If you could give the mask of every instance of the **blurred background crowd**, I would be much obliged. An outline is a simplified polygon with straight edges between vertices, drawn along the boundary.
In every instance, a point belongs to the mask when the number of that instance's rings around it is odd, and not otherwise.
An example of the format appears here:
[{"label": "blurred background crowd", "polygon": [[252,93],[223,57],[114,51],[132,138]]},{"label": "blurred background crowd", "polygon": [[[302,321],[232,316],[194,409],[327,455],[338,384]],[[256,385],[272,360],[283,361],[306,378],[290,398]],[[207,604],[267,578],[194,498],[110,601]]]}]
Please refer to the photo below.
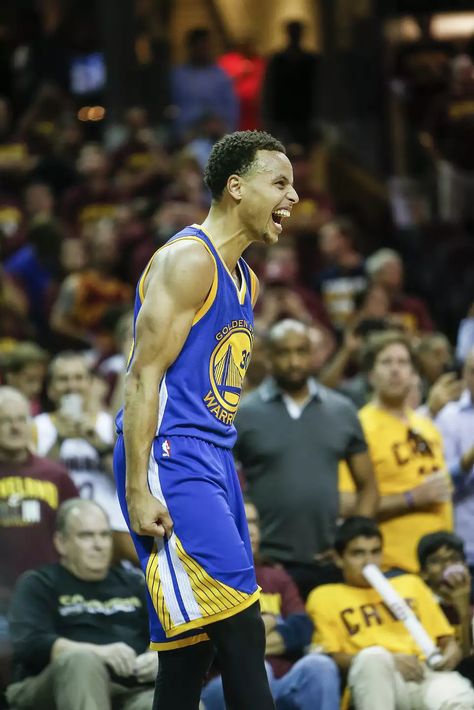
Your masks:
[{"label": "blurred background crowd", "polygon": [[[253,245],[244,256],[260,278],[254,351],[244,387],[249,394],[278,371],[282,388],[292,372],[344,396],[357,410],[368,404],[375,390],[366,355],[374,334],[394,331],[405,340],[413,363],[406,405],[426,419],[440,420],[456,508],[462,506],[457,532],[470,547],[474,566],[474,490],[473,363],[474,321],[474,16],[467,3],[322,0],[266,3],[170,0],[36,0],[17,0],[0,6],[0,379],[8,389],[0,388],[0,588],[1,636],[5,659],[10,652],[6,613],[17,577],[25,570],[57,559],[53,546],[54,514],[61,501],[76,495],[97,500],[106,508],[114,535],[115,560],[134,558],[115,495],[111,467],[114,415],[121,403],[125,362],[131,344],[133,289],[152,254],[176,232],[203,219],[211,202],[201,177],[213,143],[228,131],[265,128],[283,141],[293,164],[295,187],[300,196],[279,244],[270,250]],[[307,360],[283,364],[268,349],[300,332],[291,324],[268,343],[268,333],[280,320],[303,323],[309,347]],[[470,418],[462,443],[451,442],[452,419],[460,411]],[[447,492],[431,486],[432,504],[440,503]],[[39,482],[54,482],[53,499]],[[8,662],[3,662],[3,684],[11,677]],[[358,454],[341,448],[340,460]]]}]

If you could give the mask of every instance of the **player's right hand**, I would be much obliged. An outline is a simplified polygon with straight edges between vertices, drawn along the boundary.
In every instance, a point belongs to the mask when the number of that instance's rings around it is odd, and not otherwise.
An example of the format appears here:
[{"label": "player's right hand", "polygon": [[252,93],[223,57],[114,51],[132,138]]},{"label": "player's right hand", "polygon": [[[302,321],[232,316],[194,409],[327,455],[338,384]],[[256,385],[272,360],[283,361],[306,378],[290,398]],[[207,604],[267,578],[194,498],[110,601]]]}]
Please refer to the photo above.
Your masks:
[{"label": "player's right hand", "polygon": [[167,508],[160,503],[149,491],[127,492],[127,503],[131,526],[134,532],[140,535],[155,537],[171,537],[173,530],[173,522]]}]

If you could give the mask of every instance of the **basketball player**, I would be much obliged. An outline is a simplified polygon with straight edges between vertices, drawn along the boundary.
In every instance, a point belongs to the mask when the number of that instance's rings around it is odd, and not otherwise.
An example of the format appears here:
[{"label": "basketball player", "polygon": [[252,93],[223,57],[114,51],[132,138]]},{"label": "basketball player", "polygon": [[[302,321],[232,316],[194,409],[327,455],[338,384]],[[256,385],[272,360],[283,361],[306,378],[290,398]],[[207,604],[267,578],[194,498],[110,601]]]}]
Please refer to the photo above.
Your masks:
[{"label": "basketball player", "polygon": [[276,243],[282,230],[281,220],[289,214],[298,197],[293,187],[293,172],[283,146],[267,133],[246,131],[227,135],[214,146],[204,176],[212,197],[212,206],[203,224],[186,227],[154,255],[139,281],[136,295],[134,338],[126,381],[124,410],[117,416],[118,439],[115,452],[115,470],[120,500],[146,577],[150,600],[151,646],[159,652],[159,666],[153,710],[197,710],[202,681],[216,650],[228,707],[238,710],[266,710],[274,707],[264,668],[265,635],[258,604],[259,589],[256,583],[245,513],[231,452],[236,437],[233,421],[238,406],[243,378],[249,363],[253,337],[253,308],[258,292],[258,281],[241,256],[251,242]]}]

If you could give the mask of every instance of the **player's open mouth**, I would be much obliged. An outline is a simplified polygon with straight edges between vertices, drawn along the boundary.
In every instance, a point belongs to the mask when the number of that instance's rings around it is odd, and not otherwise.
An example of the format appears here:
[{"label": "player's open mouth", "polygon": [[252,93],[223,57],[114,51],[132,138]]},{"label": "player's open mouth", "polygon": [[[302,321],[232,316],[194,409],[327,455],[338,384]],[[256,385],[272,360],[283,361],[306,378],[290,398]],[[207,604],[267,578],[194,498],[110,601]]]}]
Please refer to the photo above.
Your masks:
[{"label": "player's open mouth", "polygon": [[272,219],[274,224],[279,228],[278,231],[282,231],[282,221],[284,218],[288,218],[290,215],[290,211],[287,209],[282,208],[282,209],[277,210],[272,213]]}]

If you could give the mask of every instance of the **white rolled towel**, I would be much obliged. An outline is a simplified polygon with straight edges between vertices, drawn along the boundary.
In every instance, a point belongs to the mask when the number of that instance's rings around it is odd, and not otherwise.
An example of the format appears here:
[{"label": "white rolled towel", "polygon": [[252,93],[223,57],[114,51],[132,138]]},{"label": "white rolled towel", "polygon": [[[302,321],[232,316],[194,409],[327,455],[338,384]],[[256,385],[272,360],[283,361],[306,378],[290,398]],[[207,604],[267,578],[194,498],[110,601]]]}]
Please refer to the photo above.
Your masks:
[{"label": "white rolled towel", "polygon": [[426,658],[427,664],[434,669],[442,662],[442,656],[438,648],[416,616],[404,600],[390,583],[377,566],[373,564],[369,564],[364,567],[362,573],[369,583],[380,595],[390,610],[404,625]]}]

